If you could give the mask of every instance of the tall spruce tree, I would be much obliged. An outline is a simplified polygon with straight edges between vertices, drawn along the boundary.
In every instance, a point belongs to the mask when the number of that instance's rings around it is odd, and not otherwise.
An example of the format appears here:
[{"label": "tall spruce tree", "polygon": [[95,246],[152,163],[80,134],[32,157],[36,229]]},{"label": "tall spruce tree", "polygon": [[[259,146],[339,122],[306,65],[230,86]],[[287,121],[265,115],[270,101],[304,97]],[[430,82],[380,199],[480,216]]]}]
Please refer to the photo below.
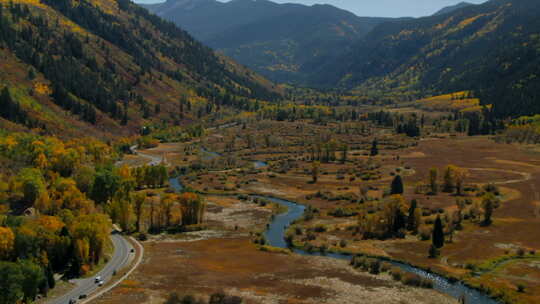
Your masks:
[{"label": "tall spruce tree", "polygon": [[400,175],[397,175],[393,180],[391,184],[391,195],[402,194],[404,193],[404,188],[402,179]]},{"label": "tall spruce tree", "polygon": [[370,156],[375,156],[379,154],[378,147],[378,143],[376,139],[374,141],[373,139],[372,146],[370,152]]},{"label": "tall spruce tree", "polygon": [[444,243],[444,233],[443,229],[442,222],[439,216],[437,216],[434,226],[432,238],[432,243],[434,247],[439,248],[443,247]]}]

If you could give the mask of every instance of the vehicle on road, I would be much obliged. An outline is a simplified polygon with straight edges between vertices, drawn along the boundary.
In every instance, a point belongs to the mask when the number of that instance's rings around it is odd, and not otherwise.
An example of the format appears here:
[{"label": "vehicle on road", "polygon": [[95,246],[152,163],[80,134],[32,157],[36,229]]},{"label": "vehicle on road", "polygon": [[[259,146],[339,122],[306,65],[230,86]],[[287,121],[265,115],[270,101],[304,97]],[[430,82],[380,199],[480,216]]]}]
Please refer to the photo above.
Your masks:
[{"label": "vehicle on road", "polygon": [[69,302],[69,304],[74,304],[78,301],[75,299],[70,299]]},{"label": "vehicle on road", "polygon": [[104,281],[102,280],[97,283],[99,287],[100,287],[104,285]]},{"label": "vehicle on road", "polygon": [[79,299],[83,299],[87,298],[87,295],[85,294],[81,294],[79,297]]},{"label": "vehicle on road", "polygon": [[100,282],[101,280],[102,282],[102,280],[101,276],[97,276],[94,281],[96,284]]}]

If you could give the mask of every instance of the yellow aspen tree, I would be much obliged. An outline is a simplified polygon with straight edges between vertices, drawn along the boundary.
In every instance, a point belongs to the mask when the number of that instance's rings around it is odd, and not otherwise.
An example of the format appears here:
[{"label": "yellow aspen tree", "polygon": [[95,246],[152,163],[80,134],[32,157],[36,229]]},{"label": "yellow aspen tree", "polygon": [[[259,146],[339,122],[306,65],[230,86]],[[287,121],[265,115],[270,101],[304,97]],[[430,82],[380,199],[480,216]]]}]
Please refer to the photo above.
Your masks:
[{"label": "yellow aspen tree", "polygon": [[12,230],[8,227],[0,227],[0,259],[6,259],[10,257],[13,251],[15,236]]}]

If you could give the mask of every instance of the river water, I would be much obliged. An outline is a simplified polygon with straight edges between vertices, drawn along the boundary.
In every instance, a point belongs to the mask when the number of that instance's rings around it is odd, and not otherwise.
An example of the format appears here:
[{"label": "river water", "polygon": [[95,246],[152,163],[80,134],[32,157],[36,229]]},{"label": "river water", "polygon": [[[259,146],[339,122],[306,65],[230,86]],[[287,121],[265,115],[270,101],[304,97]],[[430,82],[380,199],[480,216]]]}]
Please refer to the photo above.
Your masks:
[{"label": "river water", "polygon": [[[391,264],[400,268],[404,271],[416,274],[423,278],[431,279],[434,289],[458,299],[463,296],[468,304],[495,304],[500,303],[495,300],[490,298],[478,290],[471,288],[459,282],[452,283],[447,279],[443,277],[409,265],[392,261]],[[263,196],[255,196],[287,207],[288,211],[279,215],[275,216],[265,233],[265,237],[269,245],[276,247],[284,248],[288,248],[285,238],[285,233],[288,226],[294,221],[302,216],[305,210],[305,206],[286,200]],[[334,253],[309,252],[298,249],[292,249],[295,253],[303,255],[311,255],[324,256],[339,259],[351,261],[351,256],[349,255]]]},{"label": "river water", "polygon": [[[501,304],[478,290],[469,287],[460,282],[453,283],[443,277],[409,265],[392,261],[391,264],[400,268],[404,271],[416,274],[433,282],[433,288],[438,291],[458,299],[464,296],[466,304]],[[283,206],[287,207],[287,212],[275,216],[265,232],[265,238],[270,246],[282,248],[288,248],[285,238],[285,233],[290,224],[297,219],[301,218],[305,211],[306,206],[287,200],[265,196],[253,196],[276,203]],[[352,260],[350,255],[334,253],[309,252],[298,249],[292,249],[295,253],[308,256],[324,256],[344,260]],[[169,181],[172,188],[178,192],[182,192],[183,186],[178,178],[171,178]],[[255,161],[253,166],[257,169],[267,166],[266,162]],[[219,153],[202,150],[212,158],[220,156]]]}]

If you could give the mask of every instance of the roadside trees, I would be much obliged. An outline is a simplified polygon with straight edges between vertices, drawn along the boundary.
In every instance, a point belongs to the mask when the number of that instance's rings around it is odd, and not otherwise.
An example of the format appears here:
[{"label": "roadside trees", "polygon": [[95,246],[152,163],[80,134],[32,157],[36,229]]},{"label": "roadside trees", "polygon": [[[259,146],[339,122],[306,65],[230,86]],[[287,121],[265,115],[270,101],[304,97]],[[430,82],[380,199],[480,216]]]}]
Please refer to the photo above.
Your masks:
[{"label": "roadside trees", "polygon": [[198,194],[186,192],[179,196],[179,201],[181,214],[182,226],[190,225],[194,225],[202,223],[204,215],[205,209],[205,204],[203,200]]}]

